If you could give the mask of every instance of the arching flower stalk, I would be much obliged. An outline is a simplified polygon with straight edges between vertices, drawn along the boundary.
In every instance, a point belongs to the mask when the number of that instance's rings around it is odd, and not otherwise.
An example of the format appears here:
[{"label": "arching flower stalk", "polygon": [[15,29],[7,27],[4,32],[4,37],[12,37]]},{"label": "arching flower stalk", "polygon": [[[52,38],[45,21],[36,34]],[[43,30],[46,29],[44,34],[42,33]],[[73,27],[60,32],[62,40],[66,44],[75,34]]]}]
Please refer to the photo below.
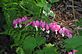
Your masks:
[{"label": "arching flower stalk", "polygon": [[[37,32],[39,27],[40,29],[41,27],[42,31],[47,31],[45,32],[49,34],[51,29],[52,32],[55,32],[56,36],[58,33],[62,35],[62,37],[67,36],[68,38],[72,38],[72,31],[67,29],[68,28],[62,27],[61,26],[56,23],[58,22],[53,22],[49,24],[42,21],[41,19],[41,21],[35,20],[37,21],[33,21],[26,24],[25,26],[27,26],[31,25],[36,28],[36,30]],[[15,20],[13,20],[13,24],[14,28],[16,28],[20,27],[21,29],[22,25],[21,23],[28,20],[27,17],[21,17],[23,18],[19,18]]]}]

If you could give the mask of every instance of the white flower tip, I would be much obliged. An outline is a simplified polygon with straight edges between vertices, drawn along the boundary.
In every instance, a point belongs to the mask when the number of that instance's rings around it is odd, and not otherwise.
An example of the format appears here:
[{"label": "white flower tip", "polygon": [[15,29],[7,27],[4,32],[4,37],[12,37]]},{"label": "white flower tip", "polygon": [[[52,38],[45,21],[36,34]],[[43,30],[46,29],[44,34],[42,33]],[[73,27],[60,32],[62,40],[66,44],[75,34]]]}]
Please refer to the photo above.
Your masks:
[{"label": "white flower tip", "polygon": [[45,32],[45,28],[41,28],[43,32],[44,30]]},{"label": "white flower tip", "polygon": [[22,26],[20,23],[19,25],[20,29]]},{"label": "white flower tip", "polygon": [[45,32],[49,34],[51,32],[49,30]]},{"label": "white flower tip", "polygon": [[38,31],[38,27],[36,26],[35,25],[36,31]]},{"label": "white flower tip", "polygon": [[57,35],[57,30],[55,30],[55,31]]},{"label": "white flower tip", "polygon": [[64,34],[62,32],[62,37],[64,37]]},{"label": "white flower tip", "polygon": [[18,27],[17,24],[13,27],[16,28]]}]

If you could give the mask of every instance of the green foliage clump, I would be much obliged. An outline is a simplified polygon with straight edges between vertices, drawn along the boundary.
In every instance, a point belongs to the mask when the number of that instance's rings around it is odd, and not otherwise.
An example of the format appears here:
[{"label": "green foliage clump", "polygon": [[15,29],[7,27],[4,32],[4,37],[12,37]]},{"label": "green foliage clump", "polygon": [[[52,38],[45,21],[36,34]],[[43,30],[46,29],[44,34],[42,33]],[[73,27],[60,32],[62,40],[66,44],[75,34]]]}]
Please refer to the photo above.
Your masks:
[{"label": "green foliage clump", "polygon": [[81,44],[82,40],[82,36],[76,36],[71,39],[68,39],[64,40],[66,48],[66,49],[70,50],[71,48],[73,50],[74,49],[79,51],[75,54],[81,54],[82,53],[81,49],[82,51],[82,42]]},{"label": "green foliage clump", "polygon": [[[59,1],[60,0],[50,0],[50,3],[49,3],[45,0],[1,0],[1,4],[0,7],[1,7],[3,8],[4,16],[5,19],[7,24],[5,28],[6,31],[3,33],[10,35],[14,40],[14,44],[10,47],[17,46],[16,50],[17,54],[33,54],[31,53],[36,54],[58,54],[57,49],[57,48],[52,45],[46,44],[46,42],[45,38],[41,35],[41,31],[40,30],[38,31],[34,30],[36,29],[30,26],[22,28],[18,28],[16,29],[12,28],[12,21],[17,18],[19,18],[23,16],[29,16],[33,18],[30,20],[36,20],[36,19],[45,21],[49,23],[51,20],[47,17],[51,16],[54,17],[55,15],[50,9],[52,4]],[[81,54],[82,53],[81,49],[82,51],[82,45],[81,41],[82,43],[82,37],[80,36],[75,37],[77,36],[73,37],[72,39],[68,39],[64,40],[65,44],[67,50],[74,49],[78,50],[80,52],[77,52],[77,54]],[[81,24],[82,22],[82,18],[80,21],[76,22],[77,27],[78,26],[82,26]],[[39,47],[42,45],[44,45],[42,49]],[[79,31],[80,33],[81,36],[81,31]],[[38,48],[36,51],[35,48]]]}]

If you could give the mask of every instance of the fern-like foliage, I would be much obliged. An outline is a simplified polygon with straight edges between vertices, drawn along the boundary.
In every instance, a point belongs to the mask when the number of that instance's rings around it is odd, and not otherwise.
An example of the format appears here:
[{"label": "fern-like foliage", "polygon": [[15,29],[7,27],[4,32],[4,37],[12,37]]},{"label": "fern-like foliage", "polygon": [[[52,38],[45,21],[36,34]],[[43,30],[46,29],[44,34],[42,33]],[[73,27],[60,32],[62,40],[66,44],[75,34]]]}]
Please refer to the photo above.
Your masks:
[{"label": "fern-like foliage", "polygon": [[[58,54],[56,50],[58,50],[54,47],[49,47],[45,46],[46,42],[45,38],[42,36],[40,28],[39,31],[36,31],[35,28],[34,28],[31,26],[26,26],[28,27],[14,29],[12,26],[12,23],[14,19],[24,16],[29,16],[33,18],[30,20],[36,20],[36,19],[45,21],[50,22],[50,20],[48,18],[49,15],[54,17],[54,13],[52,13],[50,12],[51,4],[48,4],[46,0],[1,0],[1,7],[3,8],[4,16],[5,19],[7,24],[6,23],[5,29],[6,31],[2,33],[10,35],[13,39],[14,40],[14,44],[12,45],[11,46],[11,47],[16,46],[17,46],[16,50],[17,54],[47,54],[47,52],[50,52],[48,54]],[[43,49],[39,48],[39,47],[41,46],[44,45],[43,48]],[[35,51],[35,48],[38,48],[40,49],[37,49]],[[45,13],[42,12],[45,11]]]}]

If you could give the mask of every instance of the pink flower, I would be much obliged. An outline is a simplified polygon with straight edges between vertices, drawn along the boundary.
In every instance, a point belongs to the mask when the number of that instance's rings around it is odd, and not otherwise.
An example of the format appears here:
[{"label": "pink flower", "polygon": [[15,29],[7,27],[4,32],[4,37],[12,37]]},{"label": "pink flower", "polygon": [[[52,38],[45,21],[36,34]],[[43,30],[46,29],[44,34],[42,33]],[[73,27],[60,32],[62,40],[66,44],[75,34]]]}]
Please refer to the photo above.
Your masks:
[{"label": "pink flower", "polygon": [[64,27],[59,30],[60,35],[61,33],[63,37],[64,35],[68,37],[68,38],[72,38],[72,31],[69,30]]},{"label": "pink flower", "polygon": [[21,21],[22,19],[22,23],[23,22],[27,21],[28,19],[26,16],[24,17],[22,17]]},{"label": "pink flower", "polygon": [[17,20],[13,20],[13,25],[18,24]]},{"label": "pink flower", "polygon": [[[64,27],[62,29],[61,26],[56,23],[58,22],[55,22],[55,21],[49,24],[46,23],[41,20],[40,23],[37,19],[36,21],[28,22],[30,23],[25,24],[25,26],[31,25],[36,28],[37,31],[39,27],[40,28],[41,28],[43,32],[45,29],[48,34],[50,30],[53,32],[55,32],[57,34],[58,31],[62,36],[67,36],[68,38],[72,38],[72,31],[69,30]],[[25,15],[25,17],[19,18],[15,20],[13,20],[13,24],[14,28],[17,28],[19,26],[21,29],[22,25],[21,23],[25,21],[29,20]]]},{"label": "pink flower", "polygon": [[47,23],[46,25],[46,29],[48,32],[49,28],[49,25]]},{"label": "pink flower", "polygon": [[73,50],[70,52],[67,53],[70,54],[74,54],[79,51],[77,50]]},{"label": "pink flower", "polygon": [[16,28],[17,28],[17,26],[18,22],[14,20],[13,23],[13,27]]},{"label": "pink flower", "polygon": [[16,19],[19,24],[23,21],[21,20],[23,19],[20,18]]},{"label": "pink flower", "polygon": [[22,27],[21,23],[29,19],[26,18],[28,17],[21,17],[23,18],[18,18],[14,20],[13,19],[13,24],[14,28],[17,28],[19,24],[20,29]]},{"label": "pink flower", "polygon": [[35,21],[33,21],[32,24],[33,27],[37,26],[36,25]]},{"label": "pink flower", "polygon": [[46,27],[45,28],[47,33],[49,34],[50,30],[49,31],[49,26],[46,22]]},{"label": "pink flower", "polygon": [[72,33],[69,29],[69,31],[66,31],[66,35],[68,38],[72,38]]},{"label": "pink flower", "polygon": [[41,21],[40,22],[40,26],[43,31],[45,30],[45,27],[46,23]]},{"label": "pink flower", "polygon": [[38,28],[40,25],[40,23],[37,19],[35,22]]},{"label": "pink flower", "polygon": [[40,27],[40,22],[37,20],[32,22],[32,26],[34,26],[38,32],[39,25]]},{"label": "pink flower", "polygon": [[37,27],[39,27],[40,24],[38,20],[32,22],[32,26]]},{"label": "pink flower", "polygon": [[49,24],[50,29],[54,26],[52,25],[57,25],[57,22],[53,22]]},{"label": "pink flower", "polygon": [[57,35],[57,31],[59,31],[61,27],[59,26],[61,25],[54,25],[55,29],[54,29]]},{"label": "pink flower", "polygon": [[40,24],[41,28],[45,28],[46,23],[41,21],[40,20]]},{"label": "pink flower", "polygon": [[74,54],[72,52],[68,52],[68,54]]},{"label": "pink flower", "polygon": [[57,33],[60,29],[61,28],[59,24],[58,26],[56,22],[53,23],[50,23],[49,25],[50,29],[54,32],[55,30],[56,34],[57,34]]},{"label": "pink flower", "polygon": [[13,24],[14,28],[15,28],[19,27],[17,25],[19,24],[18,19],[14,20],[13,19]]},{"label": "pink flower", "polygon": [[73,50],[73,54],[74,54],[79,51],[77,50]]}]

